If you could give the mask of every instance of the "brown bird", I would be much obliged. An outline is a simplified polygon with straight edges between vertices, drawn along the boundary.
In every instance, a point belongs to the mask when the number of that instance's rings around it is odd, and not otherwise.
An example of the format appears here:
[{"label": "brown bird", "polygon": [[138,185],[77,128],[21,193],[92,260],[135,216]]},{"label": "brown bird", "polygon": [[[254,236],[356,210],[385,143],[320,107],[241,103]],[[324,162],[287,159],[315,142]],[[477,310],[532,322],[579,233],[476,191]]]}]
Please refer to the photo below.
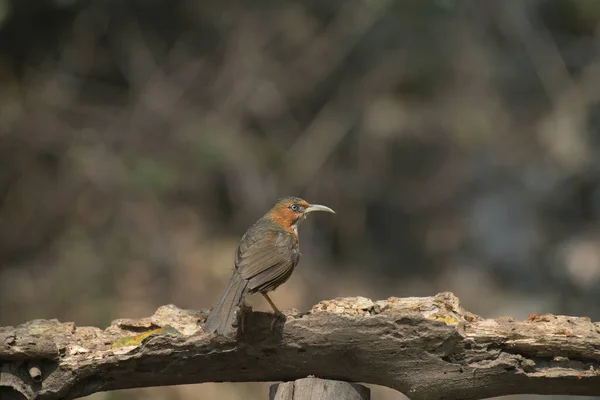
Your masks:
[{"label": "brown bird", "polygon": [[249,228],[243,236],[236,253],[233,273],[225,289],[212,309],[205,323],[204,330],[210,333],[215,332],[224,335],[228,335],[234,331],[233,323],[236,317],[236,311],[247,293],[261,293],[276,313],[281,313],[266,293],[274,290],[290,277],[299,260],[300,254],[299,249],[298,226],[299,222],[305,219],[308,213],[316,211],[323,211],[335,213],[331,208],[322,205],[310,204],[301,198],[293,197],[287,197],[280,200],[262,217]]}]

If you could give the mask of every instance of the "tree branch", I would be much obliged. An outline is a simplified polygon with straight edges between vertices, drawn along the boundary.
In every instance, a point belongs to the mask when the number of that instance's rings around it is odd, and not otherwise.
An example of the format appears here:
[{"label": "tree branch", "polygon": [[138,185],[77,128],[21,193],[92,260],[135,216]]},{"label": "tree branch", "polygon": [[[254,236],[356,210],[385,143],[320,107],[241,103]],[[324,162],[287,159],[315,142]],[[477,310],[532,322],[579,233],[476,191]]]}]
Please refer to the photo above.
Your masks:
[{"label": "tree branch", "polygon": [[0,328],[0,397],[20,399],[57,399],[81,397],[95,392],[127,388],[228,381],[289,381],[312,375],[322,378],[378,384],[397,389],[412,399],[475,399],[512,394],[555,394],[600,395],[600,323],[592,323],[588,318],[533,314],[525,321],[515,321],[511,318],[483,319],[462,309],[457,298],[450,293],[443,293],[434,297],[416,298],[393,298],[376,302],[363,298],[344,298],[321,302],[308,313],[288,315],[285,322],[282,317],[271,330],[273,313],[244,313],[244,330],[235,339],[205,334],[201,327],[207,312],[182,310],[172,305],[163,306],[150,318],[139,320],[116,320],[106,330],[50,320],[35,320],[17,327]]}]

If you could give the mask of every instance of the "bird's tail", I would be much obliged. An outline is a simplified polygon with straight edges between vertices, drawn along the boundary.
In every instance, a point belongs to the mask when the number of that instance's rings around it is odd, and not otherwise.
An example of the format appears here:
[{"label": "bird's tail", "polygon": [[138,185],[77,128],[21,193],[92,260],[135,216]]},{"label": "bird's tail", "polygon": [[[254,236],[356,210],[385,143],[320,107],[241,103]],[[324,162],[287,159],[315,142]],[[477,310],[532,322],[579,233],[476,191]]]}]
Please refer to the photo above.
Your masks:
[{"label": "bird's tail", "polygon": [[223,335],[228,335],[234,331],[233,323],[235,322],[237,307],[240,305],[247,290],[247,281],[243,279],[237,271],[235,271],[229,281],[227,286],[220,296],[217,302],[208,316],[204,326],[204,330],[209,333],[217,333]]}]

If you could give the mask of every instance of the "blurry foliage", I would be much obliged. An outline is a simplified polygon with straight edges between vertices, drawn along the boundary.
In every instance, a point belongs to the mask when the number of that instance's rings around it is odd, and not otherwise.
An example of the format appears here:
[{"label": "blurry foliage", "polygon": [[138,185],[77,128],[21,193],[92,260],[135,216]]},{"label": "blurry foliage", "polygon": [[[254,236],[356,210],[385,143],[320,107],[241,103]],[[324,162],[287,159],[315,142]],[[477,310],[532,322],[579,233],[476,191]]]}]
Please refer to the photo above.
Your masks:
[{"label": "blurry foliage", "polygon": [[[118,317],[142,317],[166,302],[192,308],[209,307],[228,277],[238,236],[280,196],[298,195],[337,209],[334,220],[315,217],[302,228],[303,262],[291,282],[274,293],[280,306],[304,308],[321,299],[344,295],[362,295],[377,298],[454,291],[470,311],[493,315],[553,312],[600,317],[600,91],[599,36],[600,2],[589,0],[534,0],[512,1],[457,0],[256,2],[47,0],[0,0],[0,326],[35,318],[71,319],[80,324],[102,324]],[[196,398],[199,389],[208,398],[248,398],[246,389],[206,385],[185,388],[127,392],[132,396]]]}]

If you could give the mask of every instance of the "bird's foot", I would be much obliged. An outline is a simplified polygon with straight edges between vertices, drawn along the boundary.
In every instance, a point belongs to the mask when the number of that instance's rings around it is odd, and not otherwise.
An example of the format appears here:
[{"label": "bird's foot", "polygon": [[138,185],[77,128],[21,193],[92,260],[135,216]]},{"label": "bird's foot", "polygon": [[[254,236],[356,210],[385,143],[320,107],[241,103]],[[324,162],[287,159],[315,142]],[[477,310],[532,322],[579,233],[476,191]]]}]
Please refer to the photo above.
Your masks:
[{"label": "bird's foot", "polygon": [[240,329],[242,334],[245,333],[246,320],[246,316],[251,312],[252,312],[252,308],[249,304],[244,301],[241,305],[240,309],[239,310],[240,316],[239,314],[240,322]]},{"label": "bird's foot", "polygon": [[287,318],[287,316],[280,311],[279,312],[275,312],[273,315],[273,318],[271,324],[271,332],[274,333],[275,333],[275,331],[276,325],[279,319],[283,319],[284,323]]}]

